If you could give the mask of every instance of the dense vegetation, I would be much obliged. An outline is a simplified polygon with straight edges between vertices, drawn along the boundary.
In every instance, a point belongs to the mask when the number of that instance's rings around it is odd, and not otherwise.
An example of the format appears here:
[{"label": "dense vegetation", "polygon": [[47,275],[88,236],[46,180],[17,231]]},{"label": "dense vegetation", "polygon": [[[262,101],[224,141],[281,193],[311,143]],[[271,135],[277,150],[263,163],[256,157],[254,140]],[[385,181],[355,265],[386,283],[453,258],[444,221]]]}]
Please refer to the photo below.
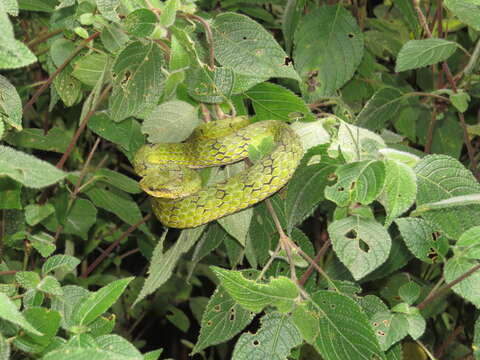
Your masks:
[{"label": "dense vegetation", "polygon": [[[1,0],[0,13],[0,359],[90,360],[163,359],[327,359],[480,359],[480,321],[476,321],[480,304],[480,138],[480,0],[197,0]],[[143,143],[183,142],[201,122],[221,121],[241,114],[253,121],[274,120],[289,123],[301,139],[306,154],[287,186],[269,199],[211,223],[187,230],[167,229],[152,215],[151,200],[141,189],[131,161]],[[214,183],[231,176],[272,151],[272,138],[249,148],[249,161],[200,171],[203,182]]]}]

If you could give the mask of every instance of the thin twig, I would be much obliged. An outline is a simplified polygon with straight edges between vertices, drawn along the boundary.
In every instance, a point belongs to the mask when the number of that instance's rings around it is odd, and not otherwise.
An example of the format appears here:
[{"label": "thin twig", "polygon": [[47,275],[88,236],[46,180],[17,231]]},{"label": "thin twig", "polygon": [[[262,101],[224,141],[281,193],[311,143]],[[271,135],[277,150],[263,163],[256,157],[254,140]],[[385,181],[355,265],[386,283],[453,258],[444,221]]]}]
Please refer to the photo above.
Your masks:
[{"label": "thin twig", "polygon": [[87,278],[90,273],[95,270],[95,269],[123,240],[144,223],[150,219],[152,213],[148,213],[142,220],[131,226],[117,239],[103,252],[91,263],[81,276],[83,278]]},{"label": "thin twig", "polygon": [[470,276],[474,273],[480,269],[480,264],[478,264],[472,268],[468,271],[457,278],[451,282],[445,285],[440,289],[434,293],[426,297],[417,307],[420,310],[424,309],[428,304],[435,300],[435,299],[444,295],[454,286]]},{"label": "thin twig", "polygon": [[[327,240],[318,252],[314,259],[315,263],[318,264],[318,263],[323,257],[325,253],[331,245],[331,241]],[[303,275],[299,282],[302,286],[304,285],[310,276],[314,269],[314,265],[313,267],[312,263]]]},{"label": "thin twig", "polygon": [[204,103],[200,103],[201,110],[202,112],[203,120],[205,123],[209,123],[211,120],[210,112],[209,112],[208,108]]},{"label": "thin twig", "polygon": [[434,107],[432,112],[430,121],[429,126],[427,131],[427,135],[424,150],[424,152],[428,154],[431,153],[431,149],[433,141],[434,134],[434,130],[436,125],[437,119],[437,109],[438,108]]},{"label": "thin twig", "polygon": [[460,333],[463,331],[464,327],[463,325],[458,325],[452,332],[445,340],[435,352],[435,356],[440,359],[443,357],[445,351]]},{"label": "thin twig", "polygon": [[7,270],[5,271],[0,271],[0,276],[11,275],[13,275],[22,270]]},{"label": "thin twig", "polygon": [[106,86],[102,93],[99,97],[97,102],[93,106],[91,110],[87,114],[79,126],[67,149],[60,159],[56,165],[57,168],[62,169],[66,161],[70,155],[74,148],[80,136],[84,130],[87,124],[90,119],[94,114],[98,106],[106,97],[112,88],[112,84],[108,84],[110,85]]},{"label": "thin twig", "polygon": [[262,279],[266,272],[270,267],[273,262],[277,257],[282,247],[282,245],[280,241],[279,240],[277,247],[273,253],[271,255],[269,259],[265,265],[257,278],[257,281]]},{"label": "thin twig", "polygon": [[80,189],[84,178],[86,176],[87,170],[88,167],[99,144],[102,138],[98,137],[97,138],[87,158],[79,176],[79,178],[72,193],[71,197],[74,198],[78,195]]},{"label": "thin twig", "polygon": [[215,65],[215,60],[213,44],[213,34],[209,23],[204,19],[203,18],[196,15],[190,14],[184,14],[183,16],[189,19],[191,19],[201,23],[204,26],[208,45],[209,49],[209,64],[210,70],[214,71]]},{"label": "thin twig", "polygon": [[61,28],[59,29],[57,29],[51,32],[46,33],[37,37],[26,44],[30,49],[32,49],[37,45],[43,42],[60,33],[65,29]]},{"label": "thin twig", "polygon": [[90,42],[100,35],[100,32],[96,32],[88,38],[81,42],[77,47],[59,67],[55,71],[45,82],[34,94],[24,107],[23,110],[24,115],[31,107],[35,103],[38,98],[44,91],[53,81],[58,74],[72,61],[79,52],[87,46],[89,42]]}]

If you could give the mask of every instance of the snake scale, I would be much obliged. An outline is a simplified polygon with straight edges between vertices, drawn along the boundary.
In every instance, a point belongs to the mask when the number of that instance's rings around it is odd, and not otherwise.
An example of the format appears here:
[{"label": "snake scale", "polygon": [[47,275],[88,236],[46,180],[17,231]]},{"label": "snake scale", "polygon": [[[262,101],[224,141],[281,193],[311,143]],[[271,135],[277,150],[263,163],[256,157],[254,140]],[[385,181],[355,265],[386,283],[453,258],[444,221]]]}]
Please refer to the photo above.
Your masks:
[{"label": "snake scale", "polygon": [[[143,190],[152,196],[153,210],[158,219],[166,226],[176,228],[189,228],[198,226],[256,204],[276,192],[286,184],[293,174],[303,154],[302,146],[299,138],[287,124],[278,121],[268,120],[252,123],[245,117],[230,118],[199,125],[183,143],[164,143],[144,145],[136,154],[133,161],[134,168],[137,174],[144,178],[139,182]],[[194,169],[232,164],[248,157],[249,145],[257,147],[268,137],[274,140],[272,150],[247,169],[214,185],[202,186],[200,177]]]}]

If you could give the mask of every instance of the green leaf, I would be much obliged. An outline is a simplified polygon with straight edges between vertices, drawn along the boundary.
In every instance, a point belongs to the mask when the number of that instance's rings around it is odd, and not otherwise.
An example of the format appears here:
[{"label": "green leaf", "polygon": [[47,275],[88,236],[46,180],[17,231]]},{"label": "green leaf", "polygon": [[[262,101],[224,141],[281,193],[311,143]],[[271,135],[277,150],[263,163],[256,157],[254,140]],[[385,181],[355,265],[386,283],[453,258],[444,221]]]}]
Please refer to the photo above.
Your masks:
[{"label": "green leaf", "polygon": [[457,49],[458,44],[455,42],[437,38],[429,38],[431,39],[413,40],[409,40],[401,49],[398,55],[395,70],[397,72],[420,68],[447,60]]},{"label": "green leaf", "polygon": [[[476,271],[471,275],[464,279],[452,288],[454,292],[468,301],[472,302],[478,309],[480,306],[480,272]],[[444,267],[444,275],[446,283],[450,283],[466,273],[472,268],[478,264],[476,260],[471,260],[461,257],[455,257],[448,260]]]},{"label": "green leaf", "polygon": [[24,329],[33,333],[37,335],[43,335],[39,331],[34,328],[23,316],[17,309],[16,305],[10,300],[8,296],[1,292],[0,293],[0,318],[11,322],[18,325]]},{"label": "green leaf", "polygon": [[480,317],[477,317],[474,328],[474,337],[472,347],[474,351],[475,359],[478,360],[480,357]]},{"label": "green leaf", "polygon": [[408,324],[407,317],[403,314],[395,314],[388,311],[381,311],[383,312],[376,313],[370,320],[382,350],[384,351],[388,349],[393,345],[408,335]]},{"label": "green leaf", "polygon": [[105,47],[109,52],[114,53],[121,49],[128,42],[129,38],[125,33],[124,29],[118,25],[113,23],[104,27],[101,33],[100,38],[102,42]]},{"label": "green leaf", "polygon": [[200,333],[196,344],[192,351],[192,355],[210,346],[225,342],[230,339],[241,331],[252,321],[254,314],[240,306],[227,292],[223,287],[218,287],[210,299],[202,317]]},{"label": "green leaf", "polygon": [[174,23],[176,16],[177,9],[178,10],[180,10],[181,5],[179,0],[167,0],[164,4],[160,17],[160,24],[165,27],[170,27]]},{"label": "green leaf", "polygon": [[410,282],[402,285],[399,289],[399,296],[409,305],[411,305],[419,298],[421,291],[420,287],[414,282],[412,281]]},{"label": "green leaf", "polygon": [[24,288],[28,290],[29,289],[33,289],[37,287],[41,280],[40,276],[36,273],[31,271],[20,271],[15,274],[15,279],[18,284]]},{"label": "green leaf", "polygon": [[129,13],[125,20],[124,25],[127,32],[134,36],[141,37],[147,37],[151,35],[155,29],[157,21],[156,15],[150,9],[141,8]]},{"label": "green leaf", "polygon": [[328,230],[332,243],[334,251],[340,260],[350,271],[357,281],[384,263],[388,257],[391,245],[391,239],[388,233],[383,226],[373,220],[361,218],[357,216],[351,216],[340,220],[335,221],[329,225]]},{"label": "green leaf", "polygon": [[79,236],[85,239],[87,238],[87,233],[91,226],[96,223],[97,217],[97,210],[93,204],[89,201],[85,199],[79,198],[75,200],[75,201],[65,221],[65,225],[63,229],[63,233],[70,234],[74,234]]},{"label": "green leaf", "polygon": [[[417,199],[417,206],[420,207],[425,204],[449,199],[458,196],[480,194],[480,186],[471,173],[457,160],[445,155],[429,155],[422,159],[416,166],[414,170],[417,176],[417,184],[418,188]],[[422,217],[432,224],[435,230],[441,230],[450,238],[457,239],[468,229],[478,224],[478,220],[480,217],[480,204],[432,210],[422,213]]]},{"label": "green leaf", "polygon": [[285,46],[289,55],[292,49],[295,31],[297,27],[303,13],[306,4],[306,0],[288,0],[283,14],[282,21],[282,30],[285,41]]},{"label": "green leaf", "polygon": [[9,144],[18,147],[23,147],[41,150],[58,152],[59,153],[64,153],[67,149],[72,137],[70,133],[58,127],[53,127],[45,134],[44,130],[36,128],[28,128],[24,129],[20,132],[10,132],[5,139]]},{"label": "green leaf", "polygon": [[253,214],[253,209],[248,208],[217,220],[224,230],[235,239],[244,247],[246,243],[247,236],[248,234],[251,221]]},{"label": "green leaf", "polygon": [[186,139],[201,122],[198,116],[198,108],[194,107],[186,102],[178,100],[171,100],[158,105],[145,119],[141,128],[142,133],[147,135],[149,143],[158,143],[167,142],[169,143],[180,142]]},{"label": "green leaf", "polygon": [[461,248],[461,252],[459,251],[463,257],[471,259],[480,259],[480,226],[476,226],[469,229],[462,234],[456,244],[456,247]]},{"label": "green leaf", "polygon": [[471,100],[470,96],[467,92],[461,91],[457,93],[455,93],[450,95],[450,100],[452,104],[458,111],[463,113],[467,111],[469,104],[470,100]]},{"label": "green leaf", "polygon": [[288,184],[288,188],[287,197],[285,203],[285,216],[287,224],[287,233],[290,234],[293,228],[298,225],[310,215],[321,201],[325,199],[324,192],[325,188],[329,182],[329,175],[335,172],[335,165],[316,164],[311,166],[299,167]]},{"label": "green leaf", "polygon": [[116,58],[112,70],[114,80],[112,93],[109,99],[109,109],[112,119],[118,122],[130,116],[140,116],[153,108],[161,97],[165,80],[165,76],[161,70],[164,63],[163,53],[158,45],[154,42],[149,42],[144,45],[141,41],[136,41],[127,46]]},{"label": "green leaf", "polygon": [[411,337],[415,340],[416,340],[421,337],[424,333],[426,328],[426,322],[424,317],[418,313],[419,314],[408,314],[406,317],[409,325],[408,332]]},{"label": "green leaf", "polygon": [[4,43],[0,45],[0,69],[15,69],[27,66],[37,61],[36,57],[28,48],[28,47],[18,40],[14,40],[8,43],[8,48]]},{"label": "green leaf", "polygon": [[68,58],[75,50],[75,43],[62,37],[60,37],[52,42],[50,49],[50,53],[53,63],[56,67],[60,67]]},{"label": "green leaf", "polygon": [[214,71],[212,71],[205,65],[202,66],[190,68],[186,74],[186,83],[188,87],[189,95],[198,101],[208,103],[221,103],[226,101],[231,95],[235,79],[234,72],[229,67],[216,67]]},{"label": "green leaf", "polygon": [[119,22],[119,18],[117,14],[116,10],[120,5],[120,0],[96,0],[97,7],[102,16],[111,21],[115,22]]},{"label": "green leaf", "polygon": [[261,311],[267,306],[275,306],[281,313],[285,313],[291,310],[295,302],[295,298],[299,295],[298,290],[294,283],[288,278],[281,276],[277,278],[271,278],[268,283],[261,283],[245,278],[241,271],[227,270],[212,266],[211,268],[219,279],[222,285],[236,302],[246,309],[257,313]]},{"label": "green leaf", "polygon": [[102,77],[105,70],[109,65],[111,63],[109,58],[106,54],[102,53],[92,53],[83,57],[79,60],[74,63],[73,68],[71,75],[83,83],[92,87],[96,85],[98,80]]},{"label": "green leaf", "polygon": [[417,218],[401,218],[395,220],[405,243],[414,256],[423,261],[430,264],[437,260],[439,254],[438,243],[433,237],[433,230],[425,220]]},{"label": "green leaf", "polygon": [[385,226],[388,227],[395,218],[399,216],[411,207],[415,201],[417,190],[416,178],[412,168],[400,162],[391,160],[385,160],[385,171],[386,175],[385,180],[385,186],[380,200],[386,209],[387,215],[385,222]]},{"label": "green leaf", "polygon": [[358,125],[373,130],[379,130],[383,128],[398,116],[400,107],[405,99],[401,91],[395,88],[385,87],[377,91],[366,104],[362,111],[358,114],[357,121]]},{"label": "green leaf", "polygon": [[25,309],[23,313],[26,319],[40,331],[44,335],[38,335],[28,332],[16,337],[13,344],[18,348],[29,353],[39,353],[44,350],[53,339],[59,329],[61,317],[60,313],[58,311],[37,307]]},{"label": "green leaf", "polygon": [[181,331],[187,333],[190,326],[190,321],[189,319],[184,312],[176,307],[169,305],[166,309],[167,313],[165,317],[169,321],[176,327]]},{"label": "green leaf", "polygon": [[74,311],[75,312],[73,316],[77,325],[88,325],[110,308],[118,299],[122,294],[128,285],[133,279],[133,277],[126,278],[114,281],[95,292],[90,294]]},{"label": "green leaf", "polygon": [[53,205],[49,203],[42,205],[33,204],[25,206],[25,218],[28,225],[33,226],[39,223],[43,220],[50,215],[56,211]]},{"label": "green leaf", "polygon": [[10,359],[10,343],[6,341],[6,340],[2,334],[0,334],[0,359],[2,360],[6,360]]},{"label": "green leaf", "polygon": [[119,172],[114,171],[106,168],[103,168],[98,170],[94,175],[97,176],[101,179],[101,181],[111,185],[119,189],[129,193],[136,194],[141,192],[138,182],[131,178]]},{"label": "green leaf", "polygon": [[5,175],[19,182],[25,186],[33,188],[42,188],[58,182],[64,178],[67,174],[48,163],[32,156],[9,147],[0,145],[0,175]]},{"label": "green leaf", "polygon": [[80,260],[72,256],[59,254],[51,257],[46,260],[42,267],[42,275],[46,275],[49,273],[61,268],[66,272],[71,272],[80,264]]},{"label": "green leaf", "polygon": [[40,283],[38,284],[37,289],[48,294],[55,296],[59,296],[63,295],[63,291],[60,284],[57,279],[52,276],[47,276],[42,279]]},{"label": "green leaf", "polygon": [[257,77],[285,77],[297,80],[300,79],[291,64],[286,65],[285,60],[287,56],[283,49],[280,47],[271,34],[266,31],[260,24],[243,15],[232,13],[224,13],[217,16],[212,25],[215,57],[221,65],[232,68],[235,73]]},{"label": "green leaf", "polygon": [[0,120],[2,120],[6,123],[10,125],[17,130],[22,130],[22,105],[21,100],[17,92],[15,87],[4,77],[0,75]]},{"label": "green leaf", "polygon": [[407,24],[412,31],[417,32],[419,28],[419,24],[417,15],[413,6],[413,5],[412,1],[408,0],[393,0],[394,5],[396,6],[401,13]]},{"label": "green leaf", "polygon": [[0,178],[0,193],[2,194],[0,197],[0,209],[22,209],[21,195],[21,191],[22,185],[15,181],[9,178]]},{"label": "green leaf", "polygon": [[325,360],[335,360],[356,359],[360,360],[385,359],[382,351],[367,317],[358,304],[347,296],[330,291],[317,291],[311,297],[311,301],[295,309],[293,313],[293,320],[307,342],[313,345]]},{"label": "green leaf", "polygon": [[100,349],[107,350],[111,352],[115,353],[119,356],[123,356],[133,360],[134,359],[142,359],[141,353],[139,351],[134,345],[122,337],[118,335],[112,334],[104,335],[95,338],[95,342]]},{"label": "green leaf", "polygon": [[314,117],[309,108],[302,99],[289,90],[279,85],[265,82],[257,85],[245,92],[245,97],[251,101],[256,114],[252,119],[252,121],[272,120],[293,121],[301,119],[308,121],[314,120]]},{"label": "green leaf", "polygon": [[108,117],[106,113],[100,113],[93,116],[88,123],[89,129],[106,139],[116,144],[120,145],[127,150],[136,151],[144,142],[143,136],[140,130],[140,124],[135,120],[130,118],[125,120],[120,123],[115,123]]},{"label": "green leaf", "polygon": [[29,234],[28,239],[31,243],[33,248],[37,250],[41,255],[43,257],[47,257],[51,255],[56,249],[55,241],[54,237],[44,232],[33,234]]},{"label": "green leaf", "polygon": [[334,185],[326,187],[325,192],[325,197],[334,202],[339,206],[348,206],[350,203],[357,202],[364,205],[368,205],[376,199],[382,191],[385,183],[385,166],[383,162],[379,161],[363,161],[342,165],[338,167],[335,173],[338,180]]},{"label": "green leaf", "polygon": [[3,6],[6,12],[10,15],[14,16],[18,16],[19,8],[17,1],[18,0],[5,0]]},{"label": "green leaf", "polygon": [[183,230],[178,240],[168,250],[164,252],[163,243],[167,232],[164,232],[161,239],[154,249],[148,271],[148,277],[147,277],[140,293],[135,301],[134,305],[141,301],[147,296],[155,291],[169,279],[181,255],[189,251],[202,234],[206,226],[200,226],[193,229]]},{"label": "green leaf", "polygon": [[[75,321],[74,315],[75,315],[74,311],[84,302],[91,293],[86,289],[79,286],[73,285],[67,285],[62,287],[64,295],[60,297],[52,297],[52,309],[57,310],[62,314],[62,320],[61,324],[62,328],[67,330],[78,324]],[[94,321],[92,324],[96,322]]]},{"label": "green leaf", "polygon": [[302,78],[301,89],[303,94],[311,101],[333,95],[336,90],[340,88],[351,78],[361,62],[364,48],[363,35],[354,18],[346,9],[339,6],[324,6],[311,12],[301,20],[296,30],[294,43],[295,47],[293,56],[295,61],[295,66]]},{"label": "green leaf", "polygon": [[460,19],[460,21],[468,25],[474,29],[480,32],[480,3],[475,0],[445,0],[444,4],[452,13]]},{"label": "green leaf", "polygon": [[302,338],[299,331],[287,315],[284,315],[274,312],[267,314],[260,319],[261,325],[259,329],[255,334],[247,333],[242,334],[237,341],[233,351],[232,360],[249,360],[282,359],[287,359],[292,349],[298,346],[302,343]]},{"label": "green leaf", "polygon": [[76,104],[80,98],[82,94],[81,83],[76,78],[72,77],[67,69],[65,69],[54,79],[53,83],[57,92],[64,104],[68,107],[72,106]]}]

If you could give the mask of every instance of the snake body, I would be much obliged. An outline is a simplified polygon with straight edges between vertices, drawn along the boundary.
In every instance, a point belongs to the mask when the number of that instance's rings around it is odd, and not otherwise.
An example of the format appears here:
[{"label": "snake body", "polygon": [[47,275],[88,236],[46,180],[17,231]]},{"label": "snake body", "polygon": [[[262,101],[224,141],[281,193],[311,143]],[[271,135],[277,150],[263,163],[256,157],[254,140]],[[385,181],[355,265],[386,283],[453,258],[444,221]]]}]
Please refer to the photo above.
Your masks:
[{"label": "snake body", "polygon": [[[167,143],[145,145],[136,153],[133,163],[136,172],[144,177],[140,183],[141,187],[153,197],[153,210],[158,219],[166,226],[177,228],[189,228],[199,226],[258,203],[277,191],[285,185],[293,174],[303,154],[302,146],[299,138],[287,124],[272,120],[261,121],[252,124],[244,116],[231,119],[216,121],[198,126],[183,143]],[[200,180],[195,180],[191,169],[232,164],[248,157],[248,149],[250,145],[257,147],[268,137],[272,137],[274,146],[272,150],[247,169],[217,184],[201,187]],[[170,188],[160,174],[169,173],[174,183]],[[191,180],[195,185],[184,192],[180,187]],[[188,169],[185,174],[182,169]]]}]

